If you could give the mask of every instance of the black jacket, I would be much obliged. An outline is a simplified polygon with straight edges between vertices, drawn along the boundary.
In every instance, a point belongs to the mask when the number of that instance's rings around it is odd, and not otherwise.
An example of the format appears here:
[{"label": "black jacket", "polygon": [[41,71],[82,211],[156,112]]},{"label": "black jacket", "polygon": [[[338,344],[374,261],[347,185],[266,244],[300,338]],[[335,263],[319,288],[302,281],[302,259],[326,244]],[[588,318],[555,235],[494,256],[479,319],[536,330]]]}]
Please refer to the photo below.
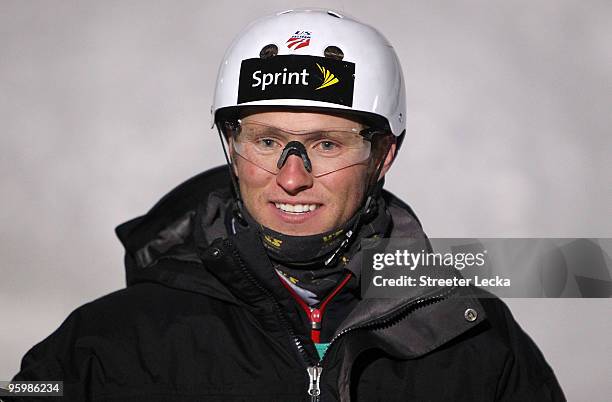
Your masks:
[{"label": "black jacket", "polygon": [[[469,289],[422,288],[406,299],[364,299],[348,310],[339,296],[330,310],[334,338],[321,363],[309,338],[304,315],[269,266],[268,259],[255,234],[245,231],[228,237],[223,229],[223,204],[229,197],[229,179],[225,168],[217,168],[190,179],[165,196],[148,214],[121,225],[116,232],[126,248],[127,288],[100,298],[73,311],[60,328],[26,354],[15,380],[64,380],[64,401],[309,401],[307,366],[322,367],[320,383],[321,401],[565,401],[553,372],[534,343],[520,328],[500,299],[471,297]],[[411,209],[386,191],[384,195],[394,220],[393,234],[425,236]],[[476,317],[465,318],[466,309],[475,309]]]}]

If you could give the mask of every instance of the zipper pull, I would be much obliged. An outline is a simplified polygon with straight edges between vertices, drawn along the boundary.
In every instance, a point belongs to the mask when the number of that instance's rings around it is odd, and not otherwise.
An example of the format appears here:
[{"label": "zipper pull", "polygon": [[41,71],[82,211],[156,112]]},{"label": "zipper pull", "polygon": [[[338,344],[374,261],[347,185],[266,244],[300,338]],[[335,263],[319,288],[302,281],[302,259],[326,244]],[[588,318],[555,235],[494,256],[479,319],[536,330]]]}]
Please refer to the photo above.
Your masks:
[{"label": "zipper pull", "polygon": [[308,393],[311,398],[311,402],[318,402],[320,397],[320,386],[319,382],[321,373],[322,371],[322,367],[316,366],[307,367],[307,371],[309,376],[309,384]]},{"label": "zipper pull", "polygon": [[314,330],[320,330],[321,328],[321,322],[322,318],[320,310],[316,308],[310,307],[310,313],[311,329]]},{"label": "zipper pull", "polygon": [[322,318],[321,312],[319,309],[311,307],[309,316],[311,324],[311,338],[314,343],[320,343],[321,322]]}]

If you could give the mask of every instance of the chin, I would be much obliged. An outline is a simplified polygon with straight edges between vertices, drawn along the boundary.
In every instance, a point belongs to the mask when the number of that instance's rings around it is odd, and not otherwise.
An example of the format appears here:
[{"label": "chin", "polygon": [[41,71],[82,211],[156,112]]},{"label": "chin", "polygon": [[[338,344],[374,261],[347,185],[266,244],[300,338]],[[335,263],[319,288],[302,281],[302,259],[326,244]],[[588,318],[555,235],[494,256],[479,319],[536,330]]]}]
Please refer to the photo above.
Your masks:
[{"label": "chin", "polygon": [[314,235],[326,232],[330,230],[322,226],[314,227],[309,225],[297,224],[288,225],[286,224],[276,225],[278,224],[271,224],[268,228],[280,233],[291,236],[307,236]]}]

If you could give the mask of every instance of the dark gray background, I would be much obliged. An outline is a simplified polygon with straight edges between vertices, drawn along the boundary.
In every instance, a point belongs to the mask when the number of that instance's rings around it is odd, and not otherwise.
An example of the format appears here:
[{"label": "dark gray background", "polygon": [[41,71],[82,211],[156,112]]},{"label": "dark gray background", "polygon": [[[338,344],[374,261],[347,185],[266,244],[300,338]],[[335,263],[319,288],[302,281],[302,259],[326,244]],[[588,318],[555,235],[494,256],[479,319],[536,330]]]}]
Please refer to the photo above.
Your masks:
[{"label": "dark gray background", "polygon": [[[118,1],[0,1],[0,255],[0,379],[11,379],[25,351],[53,331],[73,308],[123,286],[122,250],[112,231],[116,224],[145,212],[163,193],[191,175],[223,162],[217,139],[208,122],[216,69],[224,50],[240,27],[257,16],[288,7],[286,2]],[[404,67],[407,86],[408,132],[401,155],[390,174],[387,187],[413,205],[429,235],[439,237],[535,236],[612,237],[612,171],[610,134],[612,90],[612,1],[379,1],[312,2],[308,5],[328,6],[345,11],[379,28],[395,46]],[[570,401],[605,401],[612,393],[611,300],[507,300],[520,323],[534,338],[553,367]]]}]

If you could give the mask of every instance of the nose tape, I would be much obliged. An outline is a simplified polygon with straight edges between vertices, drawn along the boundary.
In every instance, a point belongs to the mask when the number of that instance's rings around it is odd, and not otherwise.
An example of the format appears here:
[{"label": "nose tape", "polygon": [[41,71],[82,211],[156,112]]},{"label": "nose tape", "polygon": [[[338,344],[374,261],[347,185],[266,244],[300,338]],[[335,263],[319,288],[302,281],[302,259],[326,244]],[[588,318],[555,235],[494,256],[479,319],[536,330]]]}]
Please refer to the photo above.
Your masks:
[{"label": "nose tape", "polygon": [[305,168],[309,173],[312,172],[312,165],[306,150],[304,146],[301,142],[297,141],[291,141],[285,146],[277,163],[277,167],[279,170],[283,167],[287,160],[290,155],[295,155],[299,156],[302,160]]}]

